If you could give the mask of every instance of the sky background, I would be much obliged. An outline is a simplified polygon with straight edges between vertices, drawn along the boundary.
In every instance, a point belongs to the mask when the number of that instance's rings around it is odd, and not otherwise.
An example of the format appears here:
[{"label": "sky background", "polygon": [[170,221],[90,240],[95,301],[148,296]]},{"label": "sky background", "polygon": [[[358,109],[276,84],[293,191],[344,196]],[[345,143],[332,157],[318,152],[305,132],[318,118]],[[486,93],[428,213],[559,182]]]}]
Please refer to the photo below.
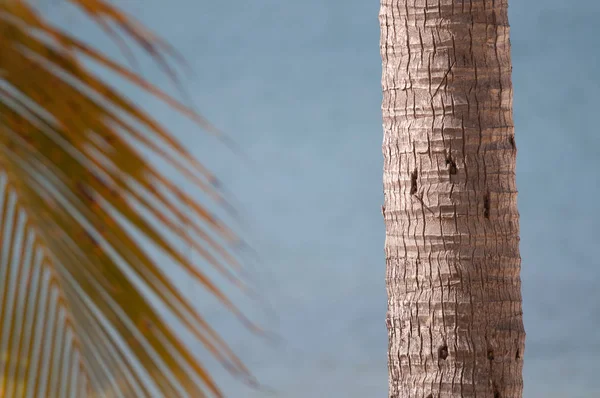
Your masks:
[{"label": "sky background", "polygon": [[[132,97],[173,130],[188,148],[221,177],[248,221],[247,235],[263,260],[248,269],[265,302],[238,301],[252,318],[283,337],[276,345],[255,336],[181,277],[177,281],[272,392],[252,390],[209,361],[228,397],[345,398],[386,397],[387,385],[384,266],[384,228],[380,210],[382,202],[381,107],[378,2],[355,0],[252,1],[132,0],[119,3],[181,50],[194,73],[181,75],[187,92],[204,115],[233,138],[250,160],[246,161],[156,101],[132,92]],[[517,145],[524,315],[527,337],[525,361],[525,398],[588,398],[600,396],[600,266],[597,254],[600,231],[599,193],[600,139],[597,126],[600,52],[600,1],[579,0],[576,7],[563,0],[513,0],[510,7],[516,137]],[[48,10],[65,27],[119,57],[118,49],[96,29],[51,1]],[[146,58],[138,58],[142,74],[166,88],[169,81]]]}]

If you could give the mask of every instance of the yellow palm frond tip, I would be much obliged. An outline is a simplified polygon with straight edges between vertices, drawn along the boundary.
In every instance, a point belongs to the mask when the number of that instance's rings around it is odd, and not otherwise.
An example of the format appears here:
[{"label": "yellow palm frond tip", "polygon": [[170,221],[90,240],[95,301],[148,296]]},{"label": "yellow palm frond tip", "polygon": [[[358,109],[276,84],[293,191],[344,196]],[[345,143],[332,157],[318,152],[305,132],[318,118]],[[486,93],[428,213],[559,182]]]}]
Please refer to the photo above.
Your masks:
[{"label": "yellow palm frond tip", "polygon": [[[199,268],[174,248],[166,234],[184,241],[197,255],[237,285],[243,286],[236,275],[240,267],[230,249],[238,238],[195,199],[173,184],[144,158],[137,148],[141,145],[166,162],[212,199],[224,202],[216,186],[216,179],[182,147],[164,127],[96,76],[82,63],[82,58],[94,61],[162,100],[203,127],[216,133],[199,115],[116,62],[46,21],[32,4],[24,0],[0,0],[0,213],[0,385],[1,397],[85,397],[189,397],[222,396],[208,372],[159,315],[140,286],[157,299],[228,369],[248,380],[253,380],[250,372],[165,275],[134,235],[140,235],[160,250],[244,321],[243,315]],[[69,0],[113,37],[125,33],[146,51],[170,74],[167,59],[175,54],[171,48],[105,0]]]}]

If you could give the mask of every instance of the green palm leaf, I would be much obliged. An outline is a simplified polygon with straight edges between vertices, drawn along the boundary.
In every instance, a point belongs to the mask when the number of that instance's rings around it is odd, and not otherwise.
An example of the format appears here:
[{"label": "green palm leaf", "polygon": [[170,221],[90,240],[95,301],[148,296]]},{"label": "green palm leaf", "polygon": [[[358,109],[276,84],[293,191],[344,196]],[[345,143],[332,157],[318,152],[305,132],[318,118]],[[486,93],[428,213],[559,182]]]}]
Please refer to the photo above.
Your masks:
[{"label": "green palm leaf", "polygon": [[[9,397],[113,396],[117,397],[182,396],[198,397],[222,395],[208,373],[159,315],[143,290],[151,292],[215,357],[234,372],[250,379],[249,371],[179,291],[133,235],[143,236],[242,319],[243,315],[199,268],[176,249],[167,236],[176,236],[194,250],[195,254],[241,287],[235,275],[240,266],[229,249],[237,236],[196,200],[173,184],[141,155],[140,146],[154,153],[214,200],[223,201],[212,176],[161,125],[86,68],[81,59],[86,58],[100,64],[161,99],[214,133],[202,118],[127,69],[45,21],[27,1],[0,1],[0,296],[0,396]],[[169,72],[167,60],[173,50],[104,0],[70,0],[114,38],[123,33],[140,45]]]}]

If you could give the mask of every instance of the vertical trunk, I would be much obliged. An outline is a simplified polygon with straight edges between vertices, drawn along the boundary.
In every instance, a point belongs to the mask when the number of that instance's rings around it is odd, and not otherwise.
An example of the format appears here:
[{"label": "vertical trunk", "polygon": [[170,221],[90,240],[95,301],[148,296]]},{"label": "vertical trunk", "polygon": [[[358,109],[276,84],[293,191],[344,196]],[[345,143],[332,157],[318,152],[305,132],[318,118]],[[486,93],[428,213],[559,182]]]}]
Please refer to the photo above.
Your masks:
[{"label": "vertical trunk", "polygon": [[520,285],[519,224],[516,203],[515,170],[516,152],[513,131],[511,69],[507,0],[382,0],[380,11],[383,101],[384,205],[382,209],[386,225],[385,251],[387,268],[389,357],[389,397],[424,398],[465,397],[490,398],[517,398],[522,396],[522,363],[525,335],[523,327]]}]

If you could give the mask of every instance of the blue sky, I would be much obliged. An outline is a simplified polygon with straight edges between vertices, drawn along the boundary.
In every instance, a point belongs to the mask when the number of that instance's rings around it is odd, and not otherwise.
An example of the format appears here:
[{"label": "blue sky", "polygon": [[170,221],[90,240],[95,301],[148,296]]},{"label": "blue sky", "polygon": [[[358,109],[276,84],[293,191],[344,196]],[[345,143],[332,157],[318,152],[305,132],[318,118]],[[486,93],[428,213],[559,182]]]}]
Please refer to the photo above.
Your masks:
[{"label": "blue sky", "polygon": [[[245,331],[241,325],[198,293],[182,279],[180,283],[242,356],[260,379],[276,391],[271,394],[251,390],[215,367],[225,391],[232,397],[385,397],[387,392],[385,305],[382,204],[381,112],[378,2],[339,0],[284,2],[272,0],[214,2],[190,0],[148,0],[125,2],[123,6],[181,50],[194,73],[183,75],[185,87],[201,112],[234,139],[251,161],[246,162],[153,99],[132,93],[132,97],[168,125],[198,157],[221,177],[249,221],[248,233],[263,262],[250,268],[252,278],[278,314],[277,319],[264,311],[264,305],[242,304],[253,317],[283,336],[283,343],[271,345]],[[525,397],[600,397],[597,357],[600,353],[600,260],[595,256],[600,236],[600,212],[596,205],[599,195],[600,137],[597,126],[600,50],[598,45],[600,2],[579,0],[576,7],[559,0],[515,1],[510,6],[519,193],[524,310],[526,326]],[[60,7],[51,10],[59,22],[118,56],[118,50],[95,29]],[[144,58],[138,59],[143,74],[166,88],[169,81]]]}]

